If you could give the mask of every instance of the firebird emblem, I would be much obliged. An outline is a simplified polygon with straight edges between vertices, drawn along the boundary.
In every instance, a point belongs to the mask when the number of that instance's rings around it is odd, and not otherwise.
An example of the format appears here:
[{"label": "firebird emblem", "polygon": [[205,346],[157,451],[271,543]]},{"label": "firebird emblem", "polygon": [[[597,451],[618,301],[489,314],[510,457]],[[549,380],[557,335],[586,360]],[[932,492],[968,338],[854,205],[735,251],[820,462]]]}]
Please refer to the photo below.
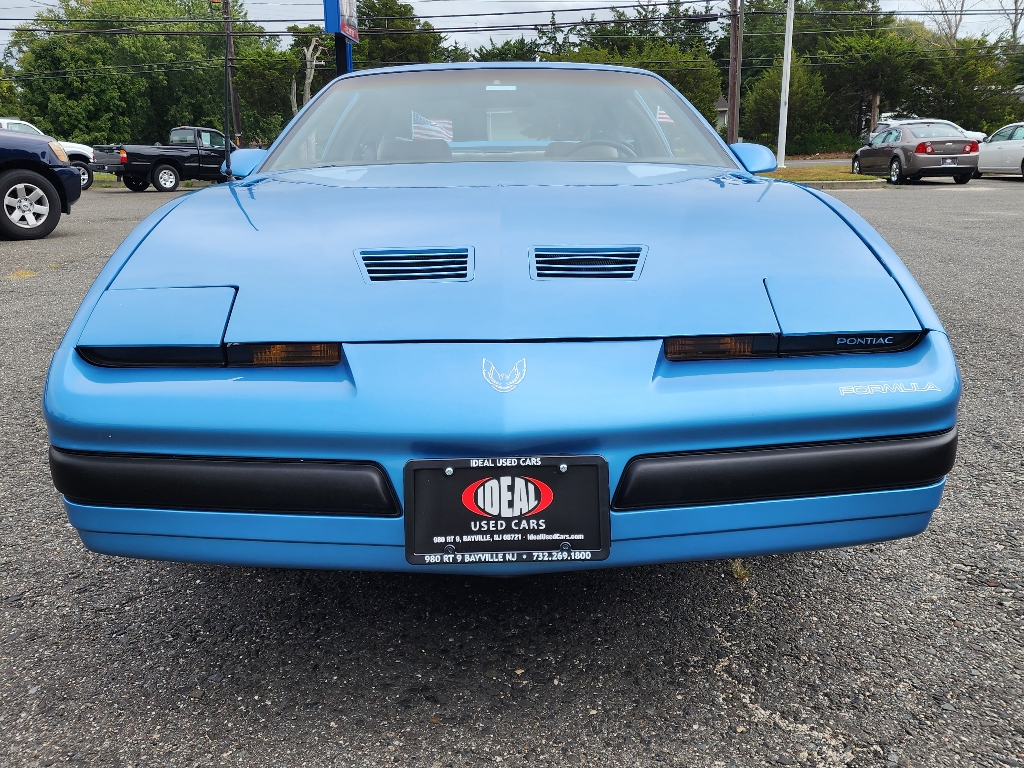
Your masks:
[{"label": "firebird emblem", "polygon": [[482,370],[483,377],[497,392],[507,392],[511,391],[524,380],[527,372],[526,358],[521,359],[508,374],[500,374],[493,363],[487,359],[483,357]]}]

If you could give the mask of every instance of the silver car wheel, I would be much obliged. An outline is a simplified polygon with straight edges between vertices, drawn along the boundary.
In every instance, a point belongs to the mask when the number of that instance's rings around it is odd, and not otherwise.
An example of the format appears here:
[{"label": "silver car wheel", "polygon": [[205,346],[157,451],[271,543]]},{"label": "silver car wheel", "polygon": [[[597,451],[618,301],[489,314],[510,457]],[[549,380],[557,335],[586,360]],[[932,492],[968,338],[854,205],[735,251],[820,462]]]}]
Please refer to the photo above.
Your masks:
[{"label": "silver car wheel", "polygon": [[3,203],[5,215],[17,226],[26,229],[30,229],[40,226],[48,217],[50,208],[48,200],[43,190],[30,183],[19,183],[8,190],[5,195]]},{"label": "silver car wheel", "polygon": [[890,165],[890,174],[889,179],[892,184],[899,184],[901,180],[901,166],[898,159],[894,159]]},{"label": "silver car wheel", "polygon": [[79,167],[81,182],[83,189],[89,182],[89,172],[87,168],[83,167]]},{"label": "silver car wheel", "polygon": [[854,158],[852,166],[852,173],[855,175],[861,175],[861,166],[859,158]]},{"label": "silver car wheel", "polygon": [[163,169],[157,176],[157,181],[160,186],[165,189],[168,189],[174,186],[176,179],[174,172],[169,169]]}]

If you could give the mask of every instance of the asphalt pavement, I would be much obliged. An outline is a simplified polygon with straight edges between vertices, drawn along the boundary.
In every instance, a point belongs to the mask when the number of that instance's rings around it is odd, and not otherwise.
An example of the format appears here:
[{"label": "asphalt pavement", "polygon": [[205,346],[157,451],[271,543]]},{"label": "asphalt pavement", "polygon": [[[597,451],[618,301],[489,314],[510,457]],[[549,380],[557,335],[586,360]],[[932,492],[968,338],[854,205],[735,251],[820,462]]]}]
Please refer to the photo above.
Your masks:
[{"label": "asphalt pavement", "polygon": [[1022,401],[1024,181],[986,178],[963,187],[944,181],[838,195],[875,225],[907,261],[949,329],[964,375],[959,458],[928,531],[909,540],[823,552],[513,579],[249,569],[127,560],[88,553],[70,528],[48,473],[40,399],[49,358],[96,272],[131,227],[170,196],[114,189],[88,191],[50,238],[37,242],[0,244],[0,766],[550,766],[1024,766],[1024,471],[1024,409]]}]

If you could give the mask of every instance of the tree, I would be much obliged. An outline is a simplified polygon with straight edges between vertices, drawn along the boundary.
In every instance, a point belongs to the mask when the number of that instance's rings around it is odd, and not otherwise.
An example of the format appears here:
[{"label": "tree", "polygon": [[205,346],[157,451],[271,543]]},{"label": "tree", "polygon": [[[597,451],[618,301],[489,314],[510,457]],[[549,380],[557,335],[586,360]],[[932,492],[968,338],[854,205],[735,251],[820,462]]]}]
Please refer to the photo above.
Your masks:
[{"label": "tree", "polygon": [[[856,34],[877,32],[891,27],[895,22],[895,16],[881,11],[877,0],[796,0],[796,15],[794,21],[793,49],[796,56],[810,57],[828,49],[829,41]],[[743,62],[745,92],[752,88],[758,77],[772,67],[783,55],[786,0],[747,0],[744,25]],[[723,36],[714,52],[716,59],[728,63],[728,27],[726,23]],[[850,14],[837,16],[831,13]]]},{"label": "tree", "polygon": [[946,46],[955,47],[959,37],[960,30],[966,18],[969,7],[968,0],[924,0],[923,5],[930,11],[934,12],[932,20],[940,37]]},{"label": "tree", "polygon": [[1009,39],[1009,46],[1011,55],[1016,55],[1019,51],[1021,30],[1024,23],[1024,0],[998,0],[1001,15],[1006,19],[1008,25]]},{"label": "tree", "polygon": [[883,102],[889,109],[900,105],[908,93],[908,77],[915,67],[914,43],[891,30],[875,33],[859,33],[830,39],[825,49],[828,57],[824,72],[824,81],[832,103],[841,105],[843,113],[856,115],[856,122],[845,127],[852,133],[860,133],[865,106],[869,114],[869,126],[872,130],[878,121]]},{"label": "tree", "polygon": [[0,114],[14,116],[20,116],[20,106],[17,93],[12,76],[13,74],[13,69],[7,65],[0,68]]},{"label": "tree", "polygon": [[[820,74],[801,57],[794,57],[791,70],[788,114],[787,145],[794,152],[816,151],[815,143],[822,131],[825,102],[825,94]],[[777,62],[774,66],[759,78],[743,99],[741,125],[745,140],[773,146],[777,143],[781,91],[782,69],[781,62]]]},{"label": "tree", "polygon": [[[394,0],[359,0],[358,6],[360,41],[353,46],[353,63],[357,70],[396,65],[450,61],[465,61],[469,59],[469,51],[457,44],[448,45],[444,35],[435,31],[429,23],[418,19],[411,5]],[[292,36],[289,52],[296,64],[297,77],[311,72],[310,93],[315,94],[334,78],[336,70],[334,36],[326,33],[321,25],[287,27]],[[320,61],[307,68],[305,53],[315,38]]]},{"label": "tree", "polygon": [[360,41],[353,49],[353,60],[362,68],[406,64],[468,60],[468,51],[458,45],[448,46],[444,35],[435,31],[431,24],[417,18],[411,5],[394,0],[359,0],[358,7],[360,30]]},{"label": "tree", "polygon": [[905,102],[905,109],[918,115],[949,119],[970,130],[992,131],[1021,116],[1024,106],[1013,91],[1014,80],[1011,68],[1002,65],[997,45],[982,38],[962,38],[951,48],[936,47],[927,57],[921,57],[915,66],[909,94]]},{"label": "tree", "polygon": [[[293,34],[289,50],[292,60],[298,64],[292,76],[289,88],[290,107],[293,115],[311,99],[312,95],[333,78],[335,71],[333,66],[328,69],[327,62],[319,57],[330,51],[330,59],[334,54],[334,38],[317,25],[310,25],[302,27],[292,25],[286,29]],[[303,88],[301,106],[297,97],[297,77],[302,78]],[[315,80],[317,87],[313,88]]]},{"label": "tree", "polygon": [[279,50],[261,47],[249,52],[238,62],[236,84],[242,111],[242,121],[246,129],[245,138],[247,143],[266,146],[274,140],[292,114],[288,98],[289,86],[293,80],[299,64],[288,53]]},{"label": "tree", "polygon": [[[62,35],[19,29],[13,35],[5,57],[18,66],[15,81],[19,89],[22,115],[55,136],[91,144],[132,141],[146,142],[165,141],[169,128],[183,123],[223,127],[223,40],[220,34],[206,37],[180,34],[111,34],[126,27],[126,20],[146,19],[173,20],[145,22],[146,32],[223,31],[223,21],[201,0],[60,0],[55,7],[40,12],[30,25],[48,30],[77,29],[86,34]],[[240,37],[235,48],[241,71],[249,57],[270,57],[276,49],[273,37]],[[245,9],[239,2],[237,32],[263,31],[245,20]]]},{"label": "tree", "polygon": [[540,40],[527,40],[522,34],[518,39],[508,40],[496,45],[491,38],[488,46],[478,46],[472,54],[472,59],[479,62],[496,61],[537,61],[542,48]]},{"label": "tree", "polygon": [[544,59],[551,60],[612,64],[647,69],[662,76],[684,95],[713,126],[717,118],[716,102],[721,95],[721,84],[717,68],[702,45],[698,43],[689,51],[681,51],[670,43],[654,40],[631,48],[623,52],[587,47],[581,47],[557,56],[546,54]]},{"label": "tree", "polygon": [[670,0],[663,12],[660,5],[642,0],[632,8],[633,16],[618,8],[612,9],[612,20],[598,21],[595,14],[562,31],[552,15],[550,25],[537,28],[539,43],[545,52],[557,56],[576,49],[608,50],[624,57],[630,50],[640,49],[647,43],[662,42],[683,51],[699,46],[711,51],[719,38],[711,23],[716,18],[709,2],[699,14],[679,0]]}]

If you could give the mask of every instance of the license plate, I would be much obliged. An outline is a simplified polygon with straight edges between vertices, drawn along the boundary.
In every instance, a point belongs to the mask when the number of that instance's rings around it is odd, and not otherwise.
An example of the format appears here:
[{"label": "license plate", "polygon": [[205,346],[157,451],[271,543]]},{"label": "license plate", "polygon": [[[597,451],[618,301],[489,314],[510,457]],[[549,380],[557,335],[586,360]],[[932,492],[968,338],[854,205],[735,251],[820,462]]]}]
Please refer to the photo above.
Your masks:
[{"label": "license plate", "polygon": [[410,564],[441,565],[605,560],[608,556],[610,535],[608,470],[606,461],[598,456],[520,456],[471,459],[415,460],[405,465],[405,510],[406,556]]},{"label": "license plate", "polygon": [[941,166],[957,166],[957,158],[953,157],[945,157],[941,159]]}]

